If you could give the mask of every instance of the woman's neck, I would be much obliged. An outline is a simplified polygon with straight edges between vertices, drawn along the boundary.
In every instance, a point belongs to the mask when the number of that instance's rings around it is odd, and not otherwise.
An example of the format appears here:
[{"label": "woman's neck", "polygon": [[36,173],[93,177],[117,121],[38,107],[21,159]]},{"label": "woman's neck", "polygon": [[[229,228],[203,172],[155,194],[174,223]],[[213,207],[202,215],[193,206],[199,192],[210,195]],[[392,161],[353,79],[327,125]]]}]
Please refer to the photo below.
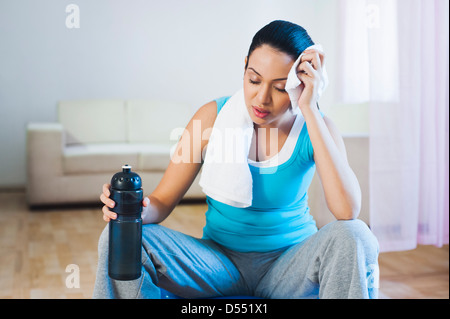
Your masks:
[{"label": "woman's neck", "polygon": [[259,124],[254,124],[254,128],[257,132],[259,128],[268,130],[276,128],[278,132],[278,135],[289,135],[289,133],[291,129],[296,118],[296,114],[295,116],[291,111],[287,111],[284,115],[277,120],[270,123],[261,125]]},{"label": "woman's neck", "polygon": [[267,125],[254,125],[254,133],[250,150],[250,154],[249,158],[255,161],[263,161],[268,159],[280,152],[289,135],[295,121],[297,115],[293,115],[290,111],[285,113],[289,116],[285,116],[276,123],[272,122]]}]

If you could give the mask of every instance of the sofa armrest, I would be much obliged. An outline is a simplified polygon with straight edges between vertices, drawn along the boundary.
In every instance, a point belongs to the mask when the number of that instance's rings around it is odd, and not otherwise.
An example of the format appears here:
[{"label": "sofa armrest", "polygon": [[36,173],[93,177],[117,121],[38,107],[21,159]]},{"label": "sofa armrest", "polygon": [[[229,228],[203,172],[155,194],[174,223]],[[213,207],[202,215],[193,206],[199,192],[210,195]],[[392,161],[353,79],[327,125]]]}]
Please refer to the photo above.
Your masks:
[{"label": "sofa armrest", "polygon": [[[64,144],[64,133],[63,126],[59,123],[29,123],[26,130],[27,144],[26,142],[27,152],[27,157],[28,163],[32,163],[36,159],[58,160],[60,162]],[[49,162],[48,165],[57,164]]]},{"label": "sofa armrest", "polygon": [[55,123],[45,122],[39,122],[34,123],[32,122],[27,124],[27,131],[33,132],[33,131],[37,132],[54,131],[62,132],[63,131],[63,127],[61,123],[53,122]]},{"label": "sofa armrest", "polygon": [[64,143],[64,133],[63,126],[59,123],[29,123],[26,128],[26,149],[27,171],[27,199],[31,203],[38,197],[38,193],[43,191],[48,185],[46,183],[50,181],[55,177],[63,175],[62,162],[62,158]]}]

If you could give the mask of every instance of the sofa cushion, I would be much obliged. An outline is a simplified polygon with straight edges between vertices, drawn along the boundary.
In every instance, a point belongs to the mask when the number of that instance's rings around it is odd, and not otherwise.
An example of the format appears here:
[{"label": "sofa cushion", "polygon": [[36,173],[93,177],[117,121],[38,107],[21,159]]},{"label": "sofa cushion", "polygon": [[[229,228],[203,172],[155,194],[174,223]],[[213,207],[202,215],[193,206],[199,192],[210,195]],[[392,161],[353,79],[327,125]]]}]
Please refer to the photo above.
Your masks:
[{"label": "sofa cushion", "polygon": [[139,155],[139,166],[140,170],[147,171],[165,171],[169,164],[172,145],[168,144],[147,144],[141,148]]},{"label": "sofa cushion", "polygon": [[89,144],[65,146],[63,154],[63,165],[64,173],[69,174],[110,173],[117,172],[121,170],[122,165],[127,164],[131,165],[135,171],[154,171],[163,172],[169,165],[171,145],[155,144],[121,143],[91,143]]},{"label": "sofa cushion", "polygon": [[[180,128],[185,128],[193,114],[189,106],[185,104],[180,103],[156,100],[127,100],[126,107],[128,126],[128,141],[132,143],[145,143],[172,144],[177,141],[179,134],[173,129]],[[171,139],[171,134],[173,135]]]},{"label": "sofa cushion", "polygon": [[60,101],[58,105],[58,119],[65,129],[66,135],[66,144],[87,143],[117,143],[126,142],[127,136],[126,132],[125,105],[124,101],[118,100],[71,100],[69,101]]},{"label": "sofa cushion", "polygon": [[63,157],[63,169],[66,174],[80,174],[109,172],[118,172],[124,164],[128,164],[135,168],[138,166],[138,149],[126,143],[118,144],[111,143],[107,144],[92,144],[74,145],[68,146],[64,148]]}]

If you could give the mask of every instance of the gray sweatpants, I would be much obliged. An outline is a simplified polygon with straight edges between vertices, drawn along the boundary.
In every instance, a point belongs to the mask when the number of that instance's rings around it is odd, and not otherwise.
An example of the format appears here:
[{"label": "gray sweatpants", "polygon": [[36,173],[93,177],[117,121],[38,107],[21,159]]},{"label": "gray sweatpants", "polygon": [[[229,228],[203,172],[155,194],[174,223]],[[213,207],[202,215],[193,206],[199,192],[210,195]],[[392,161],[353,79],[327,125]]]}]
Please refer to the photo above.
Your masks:
[{"label": "gray sweatpants", "polygon": [[139,279],[130,281],[116,281],[108,277],[108,226],[103,232],[99,241],[99,260],[93,298],[160,298],[160,287],[183,298],[204,298],[208,297],[246,295],[267,298],[378,298],[378,243],[366,224],[359,220],[350,221],[335,221],[323,227],[316,233],[304,241],[285,249],[264,253],[243,253],[230,250],[210,240],[197,239],[159,225],[143,225],[142,274]]}]

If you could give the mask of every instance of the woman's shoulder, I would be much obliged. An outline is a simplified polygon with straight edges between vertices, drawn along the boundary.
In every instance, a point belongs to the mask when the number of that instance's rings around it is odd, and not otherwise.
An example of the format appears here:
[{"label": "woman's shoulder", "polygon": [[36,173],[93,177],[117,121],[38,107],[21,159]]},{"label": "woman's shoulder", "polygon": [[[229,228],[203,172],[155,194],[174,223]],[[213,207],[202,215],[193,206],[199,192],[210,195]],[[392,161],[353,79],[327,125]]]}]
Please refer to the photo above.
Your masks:
[{"label": "woman's shoulder", "polygon": [[200,120],[202,123],[202,127],[211,126],[213,125],[217,116],[217,103],[213,100],[201,106],[195,113],[192,119],[193,120]]},{"label": "woman's shoulder", "polygon": [[205,104],[198,109],[194,116],[195,119],[206,120],[211,120],[212,118],[212,122],[214,122],[217,115],[228,100],[231,96],[224,96],[213,100]]},{"label": "woman's shoulder", "polygon": [[228,100],[231,97],[229,96],[222,96],[224,97],[220,97],[214,100],[216,102],[217,108],[217,114],[219,113],[222,108]]}]

